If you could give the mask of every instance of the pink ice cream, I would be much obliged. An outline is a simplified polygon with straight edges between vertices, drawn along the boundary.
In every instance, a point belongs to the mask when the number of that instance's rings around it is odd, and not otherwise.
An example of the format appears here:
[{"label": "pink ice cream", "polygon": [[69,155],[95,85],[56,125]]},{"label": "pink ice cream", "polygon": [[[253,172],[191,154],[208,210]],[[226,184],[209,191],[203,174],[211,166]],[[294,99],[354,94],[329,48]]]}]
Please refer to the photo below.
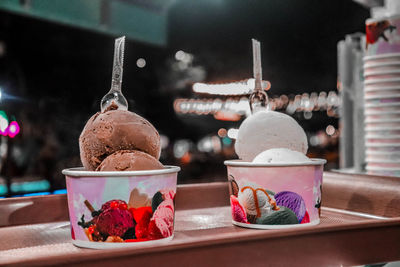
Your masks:
[{"label": "pink ice cream", "polygon": [[230,196],[232,216],[233,220],[239,222],[243,223],[247,223],[247,217],[245,209],[242,207],[238,200],[236,196],[232,195]]},{"label": "pink ice cream", "polygon": [[[158,206],[153,215],[153,216],[150,221],[150,225],[155,225],[162,237],[167,237],[171,236],[173,232],[174,214],[174,204],[172,199],[168,198],[167,198]],[[150,230],[150,232],[155,232],[151,230]]]},{"label": "pink ice cream", "polygon": [[101,213],[96,220],[96,224],[97,228],[100,233],[109,235],[110,236],[119,236],[119,237],[123,236],[128,229],[134,227],[134,223],[133,218],[131,214],[128,210],[124,209],[116,208],[108,208]]},{"label": "pink ice cream", "polygon": [[162,189],[164,190],[160,190],[160,192],[162,195],[164,199],[169,199],[174,200],[175,196],[175,194],[174,190],[170,189]]}]

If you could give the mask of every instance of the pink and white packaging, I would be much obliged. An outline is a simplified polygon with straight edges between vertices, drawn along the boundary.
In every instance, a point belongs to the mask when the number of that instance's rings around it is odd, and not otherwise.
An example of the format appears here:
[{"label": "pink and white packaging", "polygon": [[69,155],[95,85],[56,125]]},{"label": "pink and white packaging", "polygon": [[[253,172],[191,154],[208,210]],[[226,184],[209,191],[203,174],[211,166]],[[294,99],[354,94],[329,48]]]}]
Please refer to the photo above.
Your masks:
[{"label": "pink and white packaging", "polygon": [[156,243],[165,242],[173,238],[174,228],[174,199],[176,191],[178,167],[172,166],[167,166],[160,170],[131,171],[121,172],[117,171],[107,172],[86,171],[82,168],[76,168],[66,169],[62,171],[66,178],[68,203],[72,242],[75,246],[98,249],[119,248],[133,246],[150,246]]}]

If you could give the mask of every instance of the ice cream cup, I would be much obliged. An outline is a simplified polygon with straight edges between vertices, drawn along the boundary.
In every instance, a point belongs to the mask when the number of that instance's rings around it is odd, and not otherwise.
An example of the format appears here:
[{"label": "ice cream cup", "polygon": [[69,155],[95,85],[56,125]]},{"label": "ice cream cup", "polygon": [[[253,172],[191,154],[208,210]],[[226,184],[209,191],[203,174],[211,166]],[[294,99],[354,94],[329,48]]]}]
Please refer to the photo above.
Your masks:
[{"label": "ice cream cup", "polygon": [[380,104],[395,103],[399,103],[400,101],[400,97],[392,95],[393,96],[385,96],[380,98],[374,97],[376,98],[365,98],[365,102],[367,105],[372,104]]},{"label": "ice cream cup", "polygon": [[367,143],[366,141],[366,153],[386,152],[393,153],[399,153],[400,151],[400,144],[398,143]]},{"label": "ice cream cup", "polygon": [[389,106],[376,105],[372,106],[369,106],[369,107],[365,109],[365,114],[369,114],[384,113],[394,112],[396,113],[400,111],[400,106]]},{"label": "ice cream cup", "polygon": [[391,98],[395,98],[400,97],[400,87],[399,89],[389,90],[381,90],[369,91],[365,91],[364,98],[365,99],[367,100],[372,99]]},{"label": "ice cream cup", "polygon": [[399,90],[400,88],[400,83],[392,83],[388,85],[376,84],[364,84],[364,91],[367,92],[375,92],[391,90]]},{"label": "ice cream cup", "polygon": [[240,160],[230,160],[223,162],[227,167],[228,178],[230,189],[230,195],[232,214],[232,223],[238,226],[257,229],[271,229],[294,228],[315,225],[319,224],[320,220],[321,200],[323,166],[327,161],[323,159],[313,159],[309,162],[297,163],[261,163],[244,162]]},{"label": "ice cream cup", "polygon": [[387,108],[393,107],[400,108],[400,103],[398,102],[394,102],[392,103],[366,103],[365,106],[367,108],[374,108],[378,107]]},{"label": "ice cream cup", "polygon": [[389,176],[400,176],[400,168],[387,168],[383,167],[369,166],[367,163],[366,169],[368,174],[380,175]]},{"label": "ice cream cup", "polygon": [[365,72],[372,71],[385,71],[389,70],[400,69],[400,61],[392,61],[394,62],[389,62],[375,63],[365,62],[363,66]]},{"label": "ice cream cup", "polygon": [[87,171],[83,168],[72,168],[61,171],[66,177],[68,205],[71,228],[72,243],[77,246],[82,247],[98,249],[118,248],[132,246],[149,246],[171,240],[174,234],[174,200],[176,191],[178,167],[172,166],[164,166],[166,168],[157,170],[127,171],[123,172],[117,171],[103,172]]},{"label": "ice cream cup", "polygon": [[375,122],[387,119],[395,119],[400,118],[400,113],[383,113],[379,114],[366,114],[365,117],[365,121],[368,122]]},{"label": "ice cream cup", "polygon": [[366,143],[372,144],[375,143],[379,144],[394,143],[400,144],[400,138],[396,137],[392,138],[389,136],[381,138],[377,137],[372,138],[366,137]]},{"label": "ice cream cup", "polygon": [[400,152],[395,152],[377,151],[366,151],[366,160],[369,161],[388,162],[400,162]]},{"label": "ice cream cup", "polygon": [[400,169],[400,165],[399,161],[387,160],[382,160],[370,159],[366,159],[368,166],[373,167],[378,167],[391,168],[395,168]]},{"label": "ice cream cup", "polygon": [[400,78],[400,70],[398,69],[394,69],[396,70],[374,71],[366,71],[364,72],[364,76],[366,81],[373,80],[389,79],[393,79]]},{"label": "ice cream cup", "polygon": [[389,136],[390,137],[395,136],[400,138],[400,128],[398,129],[389,129],[375,130],[371,131],[371,130],[366,132],[366,138],[385,138]]},{"label": "ice cream cup", "polygon": [[387,119],[374,122],[365,122],[366,130],[370,129],[379,128],[392,128],[396,127],[396,128],[400,126],[400,118],[398,119]]},{"label": "ice cream cup", "polygon": [[365,63],[369,62],[378,63],[396,61],[400,61],[400,53],[384,53],[386,54],[374,55],[366,56],[362,59]]},{"label": "ice cream cup", "polygon": [[387,78],[385,79],[369,79],[364,81],[364,85],[367,89],[379,87],[389,87],[400,86],[400,78]]}]

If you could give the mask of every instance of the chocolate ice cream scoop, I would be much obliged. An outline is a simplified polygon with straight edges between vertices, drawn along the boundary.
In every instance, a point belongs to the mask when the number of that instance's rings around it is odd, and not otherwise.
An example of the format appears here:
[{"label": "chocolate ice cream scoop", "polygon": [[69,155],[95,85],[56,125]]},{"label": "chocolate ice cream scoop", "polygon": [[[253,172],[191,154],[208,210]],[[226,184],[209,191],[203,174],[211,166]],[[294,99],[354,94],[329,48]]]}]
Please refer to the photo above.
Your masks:
[{"label": "chocolate ice cream scoop", "polygon": [[88,170],[94,171],[105,158],[117,151],[126,150],[138,150],[146,153],[158,160],[161,152],[160,141],[160,137],[154,126],[145,119],[138,115],[132,112],[123,110],[118,110],[111,106],[104,112],[97,113],[91,117],[84,127],[79,139],[80,155],[83,166]]},{"label": "chocolate ice cream scoop", "polygon": [[110,155],[105,159],[102,162],[97,168],[96,171],[130,171],[145,170],[164,169],[163,165],[155,158],[143,152],[135,150],[121,150],[123,151],[118,151]]}]

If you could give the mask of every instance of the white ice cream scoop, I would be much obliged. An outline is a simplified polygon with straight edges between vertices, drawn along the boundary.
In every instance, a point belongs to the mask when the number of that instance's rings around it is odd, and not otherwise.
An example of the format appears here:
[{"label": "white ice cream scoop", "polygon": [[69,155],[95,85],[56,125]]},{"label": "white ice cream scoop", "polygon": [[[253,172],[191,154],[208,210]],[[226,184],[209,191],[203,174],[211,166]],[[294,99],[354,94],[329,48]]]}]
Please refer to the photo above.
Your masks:
[{"label": "white ice cream scoop", "polygon": [[246,118],[242,123],[239,129],[235,145],[235,150],[240,159],[250,162],[255,158],[255,156],[266,150],[274,148],[286,148],[306,154],[308,147],[307,137],[301,126],[291,117],[283,113],[272,111],[259,111]]},{"label": "white ice cream scoop", "polygon": [[311,161],[307,156],[300,152],[285,148],[273,148],[262,152],[255,157],[252,162],[255,163],[298,163],[309,162]]}]

